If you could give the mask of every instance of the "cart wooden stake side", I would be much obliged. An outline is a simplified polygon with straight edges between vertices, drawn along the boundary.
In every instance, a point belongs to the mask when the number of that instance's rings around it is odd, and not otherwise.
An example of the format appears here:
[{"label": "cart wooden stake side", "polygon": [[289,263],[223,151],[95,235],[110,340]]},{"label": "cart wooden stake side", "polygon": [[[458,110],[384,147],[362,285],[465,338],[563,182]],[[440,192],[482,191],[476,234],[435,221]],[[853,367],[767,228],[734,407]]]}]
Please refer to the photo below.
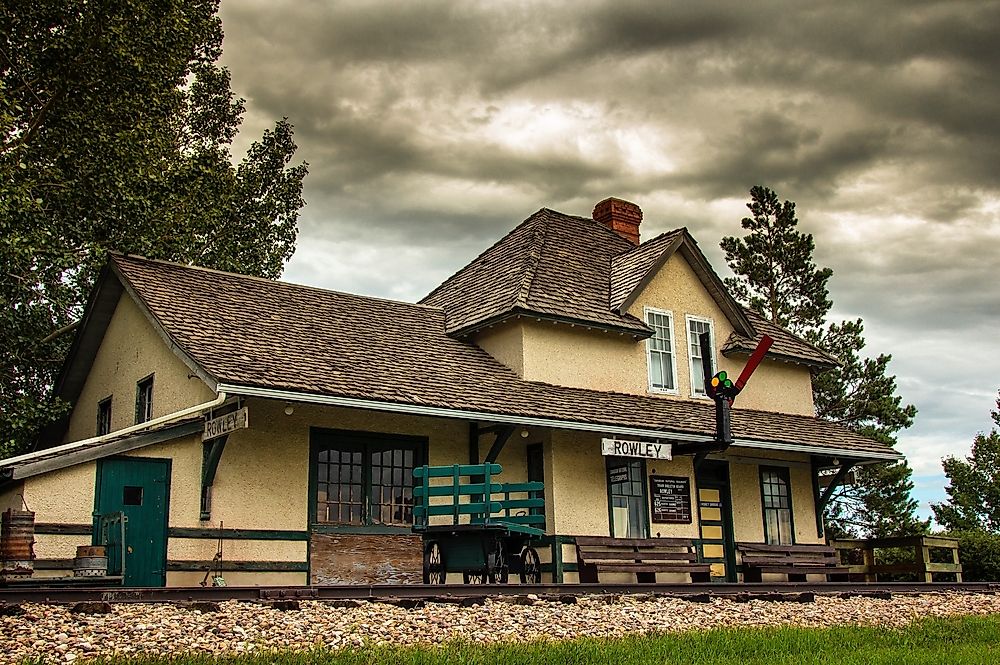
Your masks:
[{"label": "cart wooden stake side", "polygon": [[444,584],[448,573],[462,573],[464,583],[508,583],[510,574],[518,574],[522,583],[541,583],[541,571],[538,553],[532,545],[533,540],[545,534],[538,526],[544,523],[544,499],[539,498],[544,487],[542,482],[498,483],[493,479],[503,471],[501,465],[488,463],[476,465],[424,466],[414,469],[414,531],[423,536],[423,580],[425,584]]}]

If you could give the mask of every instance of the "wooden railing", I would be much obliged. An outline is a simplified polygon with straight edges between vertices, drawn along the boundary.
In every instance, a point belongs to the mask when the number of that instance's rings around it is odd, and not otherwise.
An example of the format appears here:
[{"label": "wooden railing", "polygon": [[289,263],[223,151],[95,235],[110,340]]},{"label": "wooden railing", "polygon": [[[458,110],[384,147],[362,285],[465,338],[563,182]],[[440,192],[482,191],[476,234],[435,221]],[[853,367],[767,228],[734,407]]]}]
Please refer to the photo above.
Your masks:
[{"label": "wooden railing", "polygon": [[[847,565],[852,579],[862,578],[867,582],[878,582],[878,575],[915,574],[919,581],[932,582],[934,574],[953,574],[957,582],[962,582],[962,568],[959,558],[958,542],[956,539],[933,536],[905,537],[873,539],[851,539],[835,540],[830,543],[838,552],[842,562]],[[913,558],[909,561],[880,563],[875,551],[881,549],[909,550]],[[940,552],[944,556],[932,557],[932,550]],[[950,558],[950,562],[935,561],[934,558]]]}]

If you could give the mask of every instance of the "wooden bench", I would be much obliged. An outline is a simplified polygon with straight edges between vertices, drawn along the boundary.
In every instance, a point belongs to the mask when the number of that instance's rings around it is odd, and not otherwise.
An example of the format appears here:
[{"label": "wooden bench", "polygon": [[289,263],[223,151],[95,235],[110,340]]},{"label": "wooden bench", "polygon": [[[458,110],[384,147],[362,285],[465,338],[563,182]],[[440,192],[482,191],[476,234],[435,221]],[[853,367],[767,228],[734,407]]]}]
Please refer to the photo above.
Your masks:
[{"label": "wooden bench", "polygon": [[710,564],[698,563],[697,551],[691,539],[671,538],[638,539],[586,536],[575,537],[580,583],[597,583],[600,571],[635,573],[638,583],[655,583],[655,573],[689,573],[693,582],[710,582]]},{"label": "wooden bench", "polygon": [[735,545],[741,557],[744,582],[762,582],[762,573],[772,573],[787,574],[788,581],[806,581],[806,574],[841,575],[849,573],[849,568],[840,564],[836,550],[832,547],[824,545],[774,545],[741,542]]}]

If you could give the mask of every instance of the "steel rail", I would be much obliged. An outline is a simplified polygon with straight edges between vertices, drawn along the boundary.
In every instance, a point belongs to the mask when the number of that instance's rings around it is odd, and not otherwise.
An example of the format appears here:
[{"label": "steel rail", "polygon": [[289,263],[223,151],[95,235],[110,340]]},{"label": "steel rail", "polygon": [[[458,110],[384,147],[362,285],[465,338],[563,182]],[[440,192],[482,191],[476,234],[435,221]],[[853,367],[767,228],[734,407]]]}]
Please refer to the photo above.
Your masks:
[{"label": "steel rail", "polygon": [[319,586],[189,587],[123,588],[0,587],[0,604],[61,604],[91,601],[117,603],[171,603],[241,601],[317,600],[322,601],[349,600],[373,601],[414,600],[446,602],[457,602],[494,597],[536,596],[555,599],[593,595],[650,595],[681,598],[693,596],[724,597],[741,596],[748,598],[809,593],[821,595],[860,594],[910,594],[947,592],[994,593],[1000,591],[1000,583],[907,583],[778,582],[770,583],[676,583],[485,585],[341,585]]}]

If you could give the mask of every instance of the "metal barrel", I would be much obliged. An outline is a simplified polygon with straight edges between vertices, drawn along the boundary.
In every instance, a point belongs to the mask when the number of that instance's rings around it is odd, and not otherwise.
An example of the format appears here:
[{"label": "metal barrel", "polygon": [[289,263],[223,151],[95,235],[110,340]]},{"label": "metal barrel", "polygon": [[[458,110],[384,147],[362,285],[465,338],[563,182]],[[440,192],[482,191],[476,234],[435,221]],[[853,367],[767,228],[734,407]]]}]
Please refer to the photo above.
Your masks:
[{"label": "metal barrel", "polygon": [[0,515],[0,576],[11,577],[19,577],[30,576],[33,571],[33,561],[35,557],[33,550],[34,538],[34,521],[35,513],[30,511],[18,511],[9,508]]},{"label": "metal barrel", "polygon": [[76,557],[73,562],[74,566],[73,573],[75,577],[99,577],[107,575],[107,569],[108,561],[107,557]]}]

